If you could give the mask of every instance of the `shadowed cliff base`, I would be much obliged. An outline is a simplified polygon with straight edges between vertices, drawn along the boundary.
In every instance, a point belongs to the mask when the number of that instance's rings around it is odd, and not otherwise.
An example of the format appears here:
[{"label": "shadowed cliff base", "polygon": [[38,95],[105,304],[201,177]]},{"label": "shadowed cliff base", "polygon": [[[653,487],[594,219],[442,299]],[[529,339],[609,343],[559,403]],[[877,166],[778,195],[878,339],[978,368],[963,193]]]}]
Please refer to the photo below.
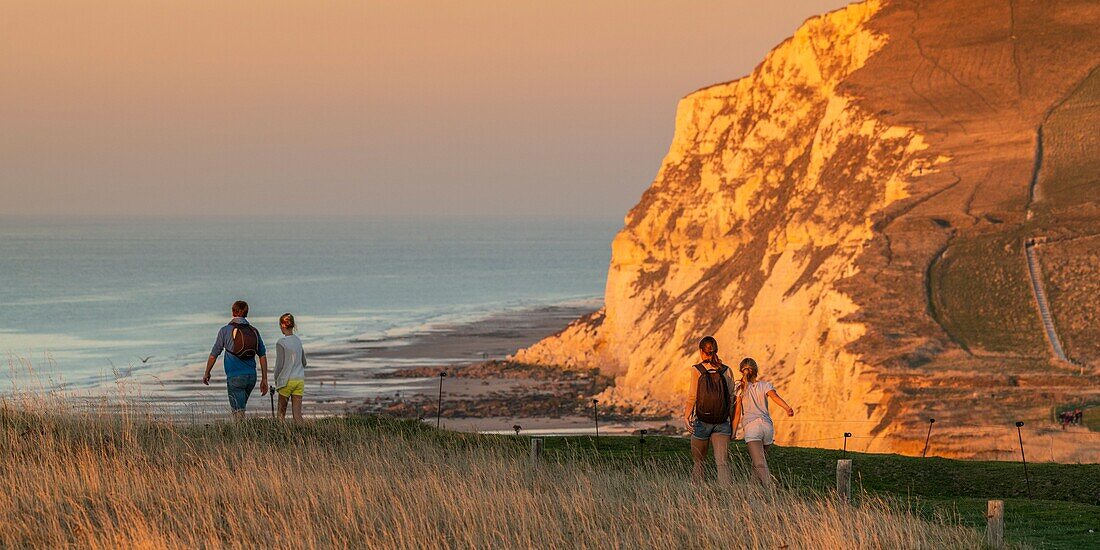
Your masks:
[{"label": "shadowed cliff base", "polygon": [[[616,237],[601,321],[585,320],[515,356],[520,361],[598,368],[617,379],[606,398],[658,411],[676,408],[697,338],[714,333],[728,362],[751,354],[804,417],[867,425],[860,450],[921,453],[927,419],[935,415],[948,440],[936,453],[948,456],[990,456],[997,453],[975,443],[990,434],[965,426],[1021,421],[1053,428],[1056,407],[1100,404],[1096,268],[1100,263],[1100,185],[1096,180],[1100,143],[1093,135],[1100,112],[1100,5],[1088,1],[897,0],[861,2],[808,21],[745,78],[695,91],[680,102],[672,145],[657,176]],[[1036,240],[1052,322],[1071,362],[1054,358],[1033,293],[1023,243]],[[793,422],[779,428],[780,442],[834,437],[835,426]],[[1066,444],[1059,460],[1100,462],[1100,438],[1084,437]]]}]

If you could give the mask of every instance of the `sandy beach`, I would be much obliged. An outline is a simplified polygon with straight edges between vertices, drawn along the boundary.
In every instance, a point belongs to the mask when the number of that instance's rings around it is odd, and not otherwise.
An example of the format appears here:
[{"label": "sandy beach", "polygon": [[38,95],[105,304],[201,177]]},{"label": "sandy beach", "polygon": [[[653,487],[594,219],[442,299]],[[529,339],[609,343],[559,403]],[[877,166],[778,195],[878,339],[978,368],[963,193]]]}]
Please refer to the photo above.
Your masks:
[{"label": "sandy beach", "polygon": [[[595,372],[560,371],[514,364],[504,360],[514,352],[564,328],[570,321],[595,309],[593,302],[502,311],[474,321],[433,325],[380,337],[362,338],[307,349],[309,359],[304,404],[306,416],[327,416],[354,413],[376,413],[435,422],[440,386],[440,374],[445,372],[440,425],[453,430],[511,433],[518,424],[524,433],[587,433],[595,431],[592,398],[613,382]],[[76,403],[93,409],[127,407],[188,422],[203,422],[226,417],[228,407],[220,364],[215,366],[209,387],[200,383],[203,365],[195,364],[156,373],[144,372],[74,393]],[[662,419],[636,419],[611,410],[600,410],[600,431],[608,433],[658,429],[667,422]],[[248,404],[248,415],[271,415],[272,400],[255,390]]]}]

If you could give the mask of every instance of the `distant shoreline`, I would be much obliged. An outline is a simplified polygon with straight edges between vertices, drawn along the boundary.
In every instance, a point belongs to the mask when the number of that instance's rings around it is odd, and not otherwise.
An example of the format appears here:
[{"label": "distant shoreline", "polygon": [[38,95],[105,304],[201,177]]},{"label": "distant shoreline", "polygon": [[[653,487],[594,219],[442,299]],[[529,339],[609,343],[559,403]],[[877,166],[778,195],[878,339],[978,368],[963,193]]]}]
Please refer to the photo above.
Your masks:
[{"label": "distant shoreline", "polygon": [[[571,300],[560,304],[510,309],[490,313],[477,320],[433,324],[376,338],[358,337],[335,343],[307,346],[310,365],[307,371],[305,406],[308,416],[328,416],[356,412],[372,401],[389,396],[435,395],[439,385],[435,378],[415,378],[383,376],[407,368],[438,368],[444,370],[489,360],[500,360],[564,328],[573,320],[599,307],[598,300]],[[144,370],[114,381],[104,381],[91,387],[66,390],[78,402],[106,404],[111,407],[126,406],[175,416],[205,418],[226,415],[228,407],[220,364],[215,366],[210,386],[201,385],[202,363],[196,363],[160,371]],[[516,381],[452,380],[447,381],[447,394],[455,398],[472,399],[515,387]],[[249,415],[270,415],[269,398],[260,395],[257,387],[248,403]],[[269,362],[273,368],[274,354],[269,354]]]}]

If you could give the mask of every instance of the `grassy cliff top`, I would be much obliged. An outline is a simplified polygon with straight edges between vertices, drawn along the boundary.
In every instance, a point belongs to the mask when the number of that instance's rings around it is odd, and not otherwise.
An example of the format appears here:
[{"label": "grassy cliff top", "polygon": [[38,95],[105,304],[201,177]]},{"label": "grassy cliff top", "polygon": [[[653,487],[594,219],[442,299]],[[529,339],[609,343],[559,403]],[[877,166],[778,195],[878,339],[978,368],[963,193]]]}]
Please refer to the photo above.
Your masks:
[{"label": "grassy cliff top", "polygon": [[[775,447],[769,458],[783,488],[770,497],[746,483],[745,450],[735,445],[732,462],[738,482],[734,487],[697,489],[688,482],[689,462],[686,439],[662,437],[600,437],[546,438],[544,458],[536,468],[529,463],[529,437],[444,433],[414,422],[374,417],[330,418],[296,426],[264,420],[186,427],[129,419],[6,412],[0,415],[0,473],[13,484],[0,498],[0,511],[9,526],[0,535],[0,546],[232,546],[257,544],[411,546],[611,546],[676,547],[704,545],[830,547],[972,547],[980,544],[986,498],[1005,498],[1007,539],[1049,547],[1093,545],[1100,520],[1100,467],[1045,464],[1029,466],[1034,500],[1023,499],[1025,488],[1020,464],[909,458],[889,455],[853,455],[854,506],[840,506],[829,496],[838,451]],[[700,529],[700,525],[730,525],[730,529]]]}]

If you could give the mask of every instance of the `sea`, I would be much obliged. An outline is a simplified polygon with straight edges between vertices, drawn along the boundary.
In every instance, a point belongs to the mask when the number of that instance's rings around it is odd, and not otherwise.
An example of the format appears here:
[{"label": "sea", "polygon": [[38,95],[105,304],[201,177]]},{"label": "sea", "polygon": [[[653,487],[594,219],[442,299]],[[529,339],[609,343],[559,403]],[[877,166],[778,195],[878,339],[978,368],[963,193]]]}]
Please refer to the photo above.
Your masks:
[{"label": "sea", "polygon": [[0,353],[7,363],[0,390],[31,384],[81,387],[141,371],[155,371],[202,362],[208,354],[218,328],[230,319],[230,303],[241,298],[250,304],[250,319],[272,343],[278,335],[277,319],[283,312],[294,312],[304,340],[312,345],[414,332],[424,326],[472,321],[501,311],[590,301],[598,304],[606,279],[611,241],[622,219],[526,219],[520,218],[396,217],[380,219],[300,219],[0,218]]}]

